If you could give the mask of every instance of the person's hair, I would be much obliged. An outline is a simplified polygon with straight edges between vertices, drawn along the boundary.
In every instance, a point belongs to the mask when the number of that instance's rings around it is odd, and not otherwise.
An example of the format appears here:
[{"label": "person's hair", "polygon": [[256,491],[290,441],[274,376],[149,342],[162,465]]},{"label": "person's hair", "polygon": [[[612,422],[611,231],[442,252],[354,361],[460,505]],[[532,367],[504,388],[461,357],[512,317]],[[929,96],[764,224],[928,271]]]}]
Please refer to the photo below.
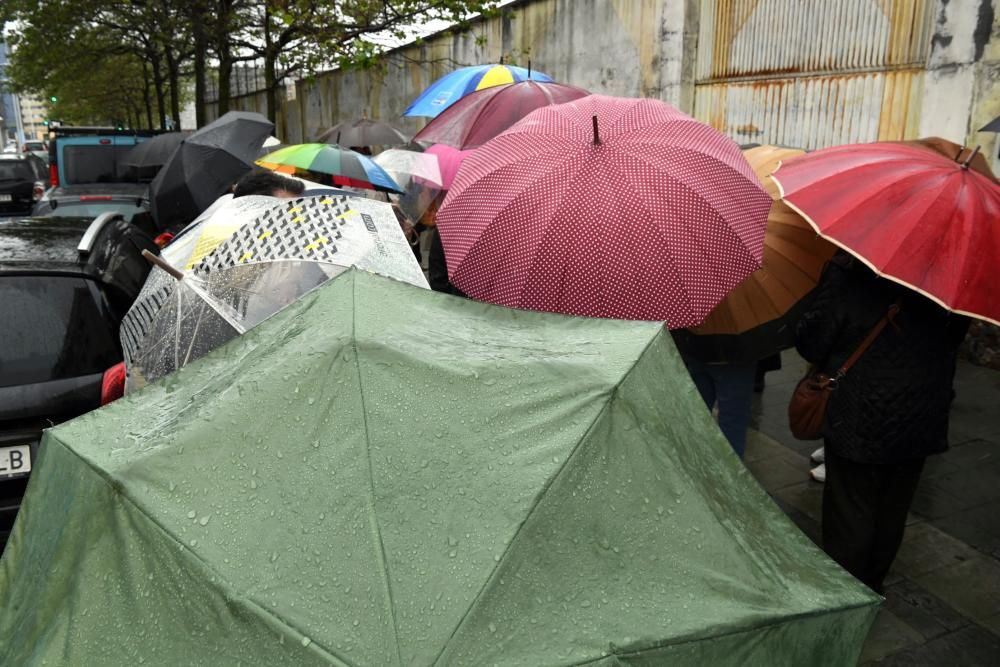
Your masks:
[{"label": "person's hair", "polygon": [[276,172],[264,169],[254,169],[241,177],[236,183],[233,189],[234,198],[250,195],[272,195],[279,190],[285,190],[296,195],[302,194],[305,188],[303,183],[297,180],[286,177]]}]

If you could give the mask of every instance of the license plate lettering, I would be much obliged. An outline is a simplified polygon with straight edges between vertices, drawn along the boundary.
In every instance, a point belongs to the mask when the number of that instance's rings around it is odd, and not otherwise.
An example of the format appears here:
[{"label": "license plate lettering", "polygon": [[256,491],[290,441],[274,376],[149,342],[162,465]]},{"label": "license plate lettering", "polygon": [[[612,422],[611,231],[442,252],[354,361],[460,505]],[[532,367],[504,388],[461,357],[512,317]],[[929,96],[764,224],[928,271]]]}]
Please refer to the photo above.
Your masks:
[{"label": "license plate lettering", "polygon": [[12,447],[0,448],[0,475],[9,476],[31,472],[31,462],[30,447],[26,445]]}]

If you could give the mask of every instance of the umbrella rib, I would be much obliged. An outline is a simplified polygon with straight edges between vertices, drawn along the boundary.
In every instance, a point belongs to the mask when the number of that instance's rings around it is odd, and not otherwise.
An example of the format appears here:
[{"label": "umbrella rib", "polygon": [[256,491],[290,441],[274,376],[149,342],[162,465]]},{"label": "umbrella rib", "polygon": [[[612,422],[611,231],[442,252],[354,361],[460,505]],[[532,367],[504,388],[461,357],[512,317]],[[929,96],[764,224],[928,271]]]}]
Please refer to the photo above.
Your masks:
[{"label": "umbrella rib", "polygon": [[[239,606],[252,607],[254,611],[298,635],[309,636],[307,631],[250,596],[241,590],[239,595],[232,595],[237,588],[232,581],[182,540],[176,533],[158,519],[130,493],[130,488],[122,483],[107,470],[101,467],[93,460],[83,455],[56,435],[50,433],[48,437],[77,459],[110,488],[116,489],[116,496],[132,506],[139,515],[155,527],[176,544],[183,558],[193,559],[202,567],[214,574],[217,579],[211,584],[224,595],[233,597],[233,603]],[[322,654],[325,659],[337,659],[340,664],[350,667],[355,666],[346,656],[338,654],[331,649],[316,641],[310,643],[311,649]]]},{"label": "umbrella rib", "polygon": [[603,405],[575,444],[572,450],[559,467],[546,481],[544,486],[535,497],[530,507],[508,543],[502,555],[495,563],[489,575],[473,599],[431,664],[438,664],[451,641],[455,638],[465,621],[475,609],[497,575],[497,571],[504,562],[506,557],[556,480],[563,474],[569,463],[588,439],[595,427],[611,406],[621,386],[650,349],[665,333],[652,336],[631,364],[607,393],[607,397]]},{"label": "umbrella rib", "polygon": [[[483,228],[483,231],[470,246],[465,255],[467,258],[478,247],[483,240],[486,231],[496,223],[496,219],[506,212],[514,203],[519,198],[539,181],[549,176],[555,171],[562,168],[563,164],[558,164],[534,181],[527,183],[525,187],[510,197],[508,202],[492,216],[492,220]],[[502,167],[491,171],[486,175],[492,175],[501,170],[509,167],[536,160],[538,156],[550,153],[562,154],[555,150],[544,153],[538,154],[504,164]],[[454,272],[457,274],[460,267],[457,267]],[[464,196],[465,190],[460,195]],[[534,257],[531,264],[534,265]],[[535,256],[537,258],[537,247]]]},{"label": "umbrella rib", "polygon": [[[467,257],[482,243],[485,236],[485,232],[495,224],[497,219],[509,209],[514,203],[514,202],[539,181],[549,176],[554,171],[558,170],[563,165],[558,165],[537,180],[530,183],[516,195],[510,198],[507,204],[494,215],[492,220],[486,227],[476,240],[469,248],[465,256]],[[538,260],[538,257],[544,244],[540,242],[536,245],[530,266],[534,268]],[[551,227],[552,220],[562,207],[561,205],[554,211],[553,215],[549,217],[545,224],[546,227],[545,236],[549,234]],[[517,296],[518,302],[520,305],[523,292],[523,283],[522,288]],[[579,170],[573,176],[574,179],[579,174]],[[585,165],[581,163],[580,170],[582,170]],[[503,166],[506,167],[514,163],[508,163]],[[459,269],[457,267],[455,273],[457,274]]]},{"label": "umbrella rib", "polygon": [[[900,252],[903,246],[908,240],[909,234],[898,236],[894,239],[895,245],[890,252],[888,257],[884,262],[884,266],[889,266]],[[924,207],[924,214],[934,206],[947,192],[942,190],[938,192],[933,201]],[[946,219],[950,220],[959,206],[959,200],[956,196],[951,214]],[[862,207],[860,205],[850,209],[850,213]]]},{"label": "umbrella rib", "polygon": [[621,657],[641,657],[649,653],[660,649],[674,647],[733,636],[747,634],[767,628],[782,626],[786,626],[799,621],[838,612],[844,612],[869,607],[870,602],[863,602],[833,610],[827,609],[816,609],[774,619],[744,627],[740,627],[720,634],[711,634],[703,633],[695,635],[687,635],[680,641],[665,640],[635,651],[626,651],[599,656],[578,662],[566,663],[566,667],[584,667],[588,665],[597,665],[606,662],[610,656]]},{"label": "umbrella rib", "polygon": [[[679,284],[685,287],[682,277],[682,273],[677,266],[676,258],[669,252],[664,252],[663,257],[668,261]],[[655,220],[655,217],[642,198],[637,196],[633,199],[633,203],[645,211],[649,220]],[[687,290],[683,289],[681,292],[685,300],[687,307],[687,312],[690,314],[694,312],[693,304]],[[664,239],[661,228],[657,225],[657,232],[656,236],[661,242],[661,247]],[[622,174],[620,170],[614,169],[622,180],[621,182],[627,182],[626,174]],[[667,175],[670,179],[690,190],[687,186],[674,177]],[[610,170],[614,168],[612,164],[601,164],[604,168]],[[653,168],[655,168],[644,160],[641,161]],[[691,191],[703,201],[705,200],[691,190]]]},{"label": "umbrella rib", "polygon": [[[713,206],[700,193],[680,179],[665,171],[661,170],[665,177],[669,179],[677,185],[685,190],[702,202],[711,210],[715,210]],[[744,250],[752,262],[759,269],[761,265],[754,257],[743,238],[738,235],[730,226],[724,224],[724,229],[728,230],[739,242],[738,247]],[[632,155],[633,158],[645,164],[653,169],[657,169],[656,165],[652,164],[638,155]],[[636,202],[646,208],[643,203],[640,197],[636,197]],[[701,255],[707,255],[708,253],[701,251]],[[688,310],[693,313],[693,308]],[[685,296],[688,296],[685,290]],[[690,298],[688,301],[690,307]],[[674,267],[676,271],[676,265]]]},{"label": "umbrella rib", "polygon": [[354,276],[352,276],[352,344],[358,380],[358,385],[365,436],[365,449],[368,468],[370,509],[370,522],[377,544],[386,595],[388,599],[389,613],[392,621],[398,666],[403,664],[400,645],[398,624],[396,614],[387,557],[375,506],[375,485],[371,451],[371,440],[368,421],[368,417],[361,371],[356,329],[358,304],[357,299],[357,284]]}]

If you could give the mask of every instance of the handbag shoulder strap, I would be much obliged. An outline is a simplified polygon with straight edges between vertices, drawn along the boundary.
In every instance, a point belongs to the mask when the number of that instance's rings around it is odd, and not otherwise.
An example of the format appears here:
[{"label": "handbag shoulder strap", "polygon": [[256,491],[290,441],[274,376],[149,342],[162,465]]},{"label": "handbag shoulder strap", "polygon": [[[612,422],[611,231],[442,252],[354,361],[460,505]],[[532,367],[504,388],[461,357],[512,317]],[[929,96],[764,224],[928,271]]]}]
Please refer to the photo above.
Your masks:
[{"label": "handbag shoulder strap", "polygon": [[892,321],[901,308],[898,301],[889,306],[888,312],[879,321],[850,357],[843,364],[838,370],[836,374],[836,378],[842,378],[847,372],[861,357],[879,335],[888,323]]}]

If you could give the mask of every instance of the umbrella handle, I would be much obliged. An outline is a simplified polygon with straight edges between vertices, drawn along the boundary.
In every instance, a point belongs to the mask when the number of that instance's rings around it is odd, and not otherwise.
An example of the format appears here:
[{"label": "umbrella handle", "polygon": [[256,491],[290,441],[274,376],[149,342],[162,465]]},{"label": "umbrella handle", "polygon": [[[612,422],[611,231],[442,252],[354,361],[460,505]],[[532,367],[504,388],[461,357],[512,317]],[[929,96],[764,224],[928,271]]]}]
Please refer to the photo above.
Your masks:
[{"label": "umbrella handle", "polygon": [[158,256],[154,254],[147,249],[143,249],[141,254],[149,263],[163,270],[176,279],[181,281],[184,277],[184,273],[173,266]]}]

